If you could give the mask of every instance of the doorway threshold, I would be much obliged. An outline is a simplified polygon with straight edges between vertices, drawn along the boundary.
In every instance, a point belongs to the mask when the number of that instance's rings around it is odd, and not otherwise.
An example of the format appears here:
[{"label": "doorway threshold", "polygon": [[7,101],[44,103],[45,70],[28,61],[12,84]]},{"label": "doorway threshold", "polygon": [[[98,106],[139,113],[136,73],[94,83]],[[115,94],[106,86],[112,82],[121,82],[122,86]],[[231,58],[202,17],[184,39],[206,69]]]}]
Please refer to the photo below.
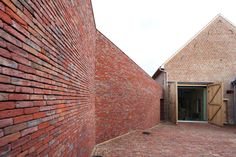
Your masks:
[{"label": "doorway threshold", "polygon": [[178,122],[183,123],[202,123],[207,124],[209,122],[207,121],[198,121],[184,120],[178,120]]}]

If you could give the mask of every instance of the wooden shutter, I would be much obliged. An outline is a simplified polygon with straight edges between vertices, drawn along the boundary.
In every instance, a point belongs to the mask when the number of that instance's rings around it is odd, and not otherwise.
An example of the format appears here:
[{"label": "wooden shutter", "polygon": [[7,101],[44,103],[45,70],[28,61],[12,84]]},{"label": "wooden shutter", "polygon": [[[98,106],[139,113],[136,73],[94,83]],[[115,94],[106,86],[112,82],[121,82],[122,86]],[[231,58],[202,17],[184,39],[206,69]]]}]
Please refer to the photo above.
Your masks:
[{"label": "wooden shutter", "polygon": [[217,84],[212,84],[208,85],[207,90],[207,98],[208,118],[208,122],[214,124],[221,126],[223,126],[224,122],[224,115],[223,98],[223,84],[221,83],[215,83]]}]

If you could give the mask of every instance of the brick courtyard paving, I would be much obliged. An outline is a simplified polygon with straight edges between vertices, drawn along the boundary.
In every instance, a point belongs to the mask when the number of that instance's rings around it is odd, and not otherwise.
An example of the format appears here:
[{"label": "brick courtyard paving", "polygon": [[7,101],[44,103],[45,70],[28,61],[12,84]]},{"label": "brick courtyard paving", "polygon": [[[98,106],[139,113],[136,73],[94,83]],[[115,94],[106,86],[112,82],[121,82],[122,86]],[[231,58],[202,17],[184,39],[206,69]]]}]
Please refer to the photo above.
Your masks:
[{"label": "brick courtyard paving", "polygon": [[94,155],[105,157],[171,157],[232,157],[236,157],[236,126],[218,127],[213,125],[207,124],[192,124],[182,123],[178,125],[169,124],[165,123],[144,131],[152,132],[150,135],[142,134],[143,130],[135,131],[120,137],[101,144],[96,146],[94,150]]}]

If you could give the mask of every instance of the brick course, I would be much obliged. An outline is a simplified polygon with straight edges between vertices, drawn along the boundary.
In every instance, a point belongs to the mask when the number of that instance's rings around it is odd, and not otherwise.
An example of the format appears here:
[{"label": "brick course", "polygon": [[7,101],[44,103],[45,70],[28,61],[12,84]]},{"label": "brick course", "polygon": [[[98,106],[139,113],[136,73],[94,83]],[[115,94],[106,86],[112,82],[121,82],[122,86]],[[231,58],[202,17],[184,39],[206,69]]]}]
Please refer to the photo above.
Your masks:
[{"label": "brick course", "polygon": [[[110,139],[134,129],[151,127],[159,122],[159,105],[160,87],[139,67],[101,34],[97,32],[94,22],[91,1],[75,0],[50,1],[44,0],[40,1],[26,0],[0,0],[0,7],[0,156],[53,156],[86,157],[90,155],[95,143]],[[96,117],[95,114],[95,95],[96,99]],[[95,77],[95,63],[97,68]]]},{"label": "brick course", "polygon": [[94,104],[94,57],[96,33],[92,9],[90,1],[75,0],[69,1],[44,1],[2,0],[0,3],[0,156],[43,156],[47,155],[52,156],[89,156],[94,145],[95,137]]},{"label": "brick course", "polygon": [[159,109],[160,105],[161,88],[156,82],[138,66],[127,56],[102,34],[98,30],[97,34],[96,55],[96,70],[95,74],[96,92],[95,107],[96,105],[96,143],[99,143],[126,133],[132,130],[149,128],[159,123],[160,119],[160,113]]}]

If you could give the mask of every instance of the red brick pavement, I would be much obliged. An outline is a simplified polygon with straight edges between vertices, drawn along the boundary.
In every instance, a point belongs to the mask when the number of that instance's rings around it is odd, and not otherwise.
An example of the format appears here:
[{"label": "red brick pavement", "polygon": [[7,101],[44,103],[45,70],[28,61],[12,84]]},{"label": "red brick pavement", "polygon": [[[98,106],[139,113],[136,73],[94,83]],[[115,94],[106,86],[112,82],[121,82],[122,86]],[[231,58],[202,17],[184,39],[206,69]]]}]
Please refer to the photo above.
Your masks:
[{"label": "red brick pavement", "polygon": [[217,127],[213,125],[207,124],[194,124],[182,123],[176,126],[172,124],[161,124],[155,127],[145,131],[151,132],[150,136],[142,134],[142,130],[135,131],[115,139],[108,141],[96,146],[94,150],[94,155],[99,155],[103,157],[159,157],[157,156],[166,157],[173,157],[177,156],[186,157],[227,157],[236,157],[236,126]]}]

